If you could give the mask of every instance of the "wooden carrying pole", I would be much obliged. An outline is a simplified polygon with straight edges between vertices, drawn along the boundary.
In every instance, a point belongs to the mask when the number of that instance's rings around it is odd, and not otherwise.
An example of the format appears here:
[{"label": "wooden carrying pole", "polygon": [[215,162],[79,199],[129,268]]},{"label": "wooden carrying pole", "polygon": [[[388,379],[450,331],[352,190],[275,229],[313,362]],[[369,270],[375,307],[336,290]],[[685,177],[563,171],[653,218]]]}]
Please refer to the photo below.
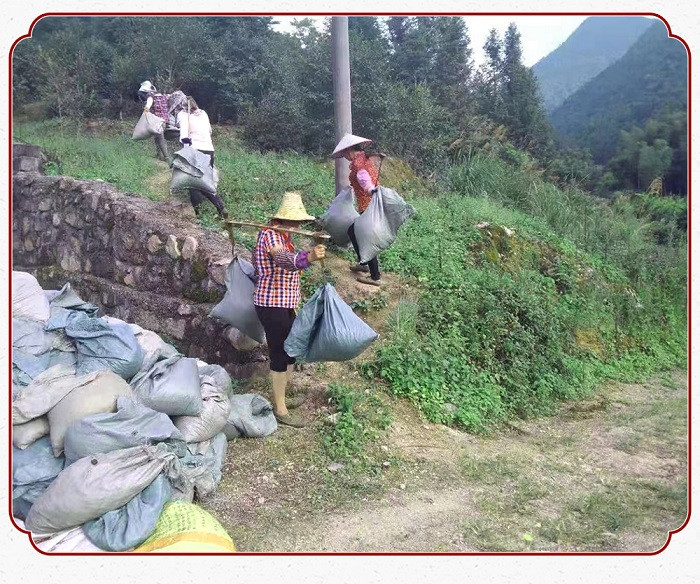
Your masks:
[{"label": "wooden carrying pole", "polygon": [[[225,220],[226,227],[232,246],[234,257],[235,253],[234,246],[235,242],[233,234],[233,227],[247,227],[261,229],[271,229],[278,232],[296,234],[312,238],[318,242],[324,243],[330,240],[331,236],[323,232],[314,232],[302,229],[276,226],[265,224],[252,222],[231,220]],[[325,267],[323,260],[320,260],[323,267]]]}]

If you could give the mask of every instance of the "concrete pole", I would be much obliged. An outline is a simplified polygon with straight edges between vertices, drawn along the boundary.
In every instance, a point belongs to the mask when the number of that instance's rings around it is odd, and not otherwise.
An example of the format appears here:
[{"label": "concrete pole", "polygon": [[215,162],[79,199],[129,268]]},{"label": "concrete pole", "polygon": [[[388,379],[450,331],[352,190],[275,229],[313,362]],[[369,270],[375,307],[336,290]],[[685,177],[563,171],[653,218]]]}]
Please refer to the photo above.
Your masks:
[{"label": "concrete pole", "polygon": [[[348,25],[348,17],[331,17],[332,56],[335,120],[335,143],[338,143],[345,133],[352,133],[350,70]],[[345,187],[349,185],[349,161],[341,157],[335,161],[335,182],[336,194]]]}]

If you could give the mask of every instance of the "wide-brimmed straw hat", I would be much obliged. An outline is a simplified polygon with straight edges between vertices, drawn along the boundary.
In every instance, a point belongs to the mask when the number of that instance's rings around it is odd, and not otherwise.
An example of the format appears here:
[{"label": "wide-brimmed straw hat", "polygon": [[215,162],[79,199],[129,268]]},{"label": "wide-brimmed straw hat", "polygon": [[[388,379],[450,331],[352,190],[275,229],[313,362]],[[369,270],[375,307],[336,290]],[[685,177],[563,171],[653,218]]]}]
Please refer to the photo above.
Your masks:
[{"label": "wide-brimmed straw hat", "polygon": [[304,206],[299,192],[288,192],[284,193],[282,202],[276,214],[271,217],[273,219],[304,222],[308,221],[312,221],[316,218],[307,213]]},{"label": "wide-brimmed straw hat", "polygon": [[142,82],[140,88],[139,87],[139,92],[145,92],[147,93],[156,91],[156,88],[149,80]]},{"label": "wide-brimmed straw hat", "polygon": [[342,156],[345,150],[354,146],[361,144],[368,144],[372,142],[372,140],[368,139],[358,136],[350,134],[345,134],[336,147],[332,154],[332,158],[338,158]]}]

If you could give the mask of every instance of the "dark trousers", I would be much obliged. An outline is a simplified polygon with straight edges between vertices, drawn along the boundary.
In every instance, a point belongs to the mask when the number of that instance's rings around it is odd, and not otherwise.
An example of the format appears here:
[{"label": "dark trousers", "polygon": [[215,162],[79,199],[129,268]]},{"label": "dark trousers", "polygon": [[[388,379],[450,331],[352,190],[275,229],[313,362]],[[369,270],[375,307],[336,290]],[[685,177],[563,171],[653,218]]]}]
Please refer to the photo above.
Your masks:
[{"label": "dark trousers", "polygon": [[[367,265],[370,271],[370,275],[373,280],[379,280],[381,275],[380,274],[379,266],[378,257],[375,257],[368,261],[369,262],[364,262],[363,265]],[[355,224],[351,224],[348,230],[348,235],[356,254],[358,258],[358,262],[360,262],[360,257],[359,248],[355,234],[354,225]]]},{"label": "dark trousers", "polygon": [[[220,216],[224,217],[226,213],[223,202],[217,194],[195,189],[189,189],[189,194],[191,203],[197,216],[200,212],[200,206],[205,200],[209,200],[215,207]],[[210,165],[213,169],[214,163],[214,151],[199,151],[210,156]]]},{"label": "dark trousers", "polygon": [[285,372],[289,364],[293,364],[297,361],[288,355],[284,350],[284,343],[292,327],[295,317],[295,312],[293,309],[278,307],[264,307],[255,305],[255,309],[259,319],[265,331],[269,354],[271,371],[280,372]]},{"label": "dark trousers", "polygon": [[168,152],[167,143],[163,135],[164,134],[154,134],[154,141],[156,148],[156,153],[158,158],[162,160],[167,161],[168,157]]}]

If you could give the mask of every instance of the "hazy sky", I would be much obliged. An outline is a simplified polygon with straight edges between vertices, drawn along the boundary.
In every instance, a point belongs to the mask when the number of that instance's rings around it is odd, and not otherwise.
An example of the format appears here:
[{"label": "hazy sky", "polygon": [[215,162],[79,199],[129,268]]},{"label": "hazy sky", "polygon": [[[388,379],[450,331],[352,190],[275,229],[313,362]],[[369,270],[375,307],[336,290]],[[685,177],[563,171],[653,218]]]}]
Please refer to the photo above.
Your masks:
[{"label": "hazy sky", "polygon": [[[470,45],[473,52],[472,56],[477,67],[483,60],[483,46],[490,30],[495,27],[502,37],[510,22],[515,22],[521,35],[521,42],[523,50],[523,61],[526,66],[532,66],[540,59],[555,49],[585,20],[586,16],[465,16],[469,35],[471,40]],[[274,18],[280,23],[274,28],[286,32],[292,30],[291,23],[292,19],[304,17],[285,17],[279,16]],[[324,20],[321,16],[315,18],[320,24]]]}]

